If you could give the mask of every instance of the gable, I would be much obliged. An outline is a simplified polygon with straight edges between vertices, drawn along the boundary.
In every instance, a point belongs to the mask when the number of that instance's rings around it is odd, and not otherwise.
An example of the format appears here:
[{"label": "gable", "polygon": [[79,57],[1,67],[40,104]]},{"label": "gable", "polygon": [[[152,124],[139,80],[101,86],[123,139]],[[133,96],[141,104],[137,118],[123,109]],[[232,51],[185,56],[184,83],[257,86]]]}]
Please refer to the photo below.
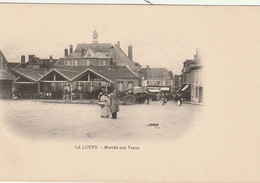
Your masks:
[{"label": "gable", "polygon": [[23,76],[19,76],[16,80],[13,81],[16,83],[34,83],[36,82],[32,80]]},{"label": "gable", "polygon": [[0,68],[2,69],[6,69],[7,67],[7,63],[8,63],[4,55],[0,49]]},{"label": "gable", "polygon": [[94,57],[94,55],[93,51],[89,48],[86,53],[85,56],[86,57],[90,58]]},{"label": "gable", "polygon": [[54,70],[50,72],[43,76],[40,80],[43,81],[68,81],[68,78],[67,78],[58,72]]},{"label": "gable", "polygon": [[102,73],[95,71],[97,70],[88,69],[83,72],[77,75],[77,76],[72,79],[75,81],[105,81],[113,83],[113,81]]}]

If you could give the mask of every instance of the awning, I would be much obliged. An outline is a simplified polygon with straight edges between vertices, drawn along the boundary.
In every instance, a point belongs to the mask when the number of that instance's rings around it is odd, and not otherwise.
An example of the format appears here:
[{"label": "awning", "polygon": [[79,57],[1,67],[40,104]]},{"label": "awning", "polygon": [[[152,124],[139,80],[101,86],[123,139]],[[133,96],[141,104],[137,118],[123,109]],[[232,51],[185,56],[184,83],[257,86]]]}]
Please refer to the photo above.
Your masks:
[{"label": "awning", "polygon": [[182,89],[180,87],[176,92],[178,92]]},{"label": "awning", "polygon": [[181,91],[185,91],[190,85],[185,85],[181,90]]},{"label": "awning", "polygon": [[163,91],[169,91],[170,90],[169,87],[161,87],[160,90]]},{"label": "awning", "polygon": [[149,92],[154,93],[160,93],[161,91],[157,89],[148,89]]}]

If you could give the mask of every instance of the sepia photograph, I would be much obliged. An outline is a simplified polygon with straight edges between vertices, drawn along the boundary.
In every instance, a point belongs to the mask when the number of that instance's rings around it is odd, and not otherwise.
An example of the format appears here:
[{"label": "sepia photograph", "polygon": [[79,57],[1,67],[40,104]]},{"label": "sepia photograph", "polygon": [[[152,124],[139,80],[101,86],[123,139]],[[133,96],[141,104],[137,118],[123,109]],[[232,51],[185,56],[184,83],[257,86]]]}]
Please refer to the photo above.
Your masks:
[{"label": "sepia photograph", "polygon": [[1,153],[0,181],[55,181],[158,182],[225,182],[256,182],[260,180],[259,115],[259,97],[255,98],[259,92],[259,72],[257,72],[260,41],[259,31],[260,21],[259,7],[237,6],[191,6],[153,5],[149,2],[145,5],[51,4],[7,4],[0,4],[0,118],[1,136],[0,145]]},{"label": "sepia photograph", "polygon": [[[113,140],[172,140],[183,133],[191,126],[194,119],[199,114],[203,107],[203,62],[200,51],[196,42],[185,41],[185,34],[178,35],[180,30],[176,30],[177,35],[173,34],[171,29],[161,26],[150,28],[158,22],[151,21],[147,24],[139,25],[149,20],[146,16],[139,23],[134,17],[127,17],[129,23],[122,28],[115,30],[114,24],[96,22],[100,19],[105,19],[106,15],[99,15],[96,20],[84,15],[86,11],[69,14],[65,11],[55,20],[51,19],[52,14],[41,16],[33,14],[33,19],[31,23],[27,23],[25,18],[32,18],[31,16],[23,17],[21,21],[16,20],[19,25],[29,27],[22,30],[23,38],[19,38],[20,44],[14,45],[10,41],[1,49],[1,98],[6,99],[1,101],[6,111],[2,114],[8,128],[18,135],[28,138]],[[33,5],[33,10],[30,5],[23,7],[33,11],[42,11],[43,15],[45,10],[53,11],[58,8],[52,5],[38,6]],[[73,6],[69,9],[81,8],[96,9],[96,7]],[[121,18],[117,16],[114,21],[118,21],[118,24],[123,25]],[[165,17],[165,23],[171,20],[171,17]],[[175,111],[174,119],[171,111]],[[178,41],[181,47],[177,47]],[[107,26],[111,26],[108,30]]]}]

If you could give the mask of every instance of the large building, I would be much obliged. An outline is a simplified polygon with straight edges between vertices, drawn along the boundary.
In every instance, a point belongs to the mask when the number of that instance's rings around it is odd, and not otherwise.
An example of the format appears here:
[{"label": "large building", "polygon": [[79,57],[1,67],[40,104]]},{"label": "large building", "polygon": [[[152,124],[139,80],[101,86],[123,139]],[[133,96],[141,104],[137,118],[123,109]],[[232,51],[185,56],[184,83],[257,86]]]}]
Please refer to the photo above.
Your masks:
[{"label": "large building", "polygon": [[171,91],[173,88],[173,75],[171,71],[169,71],[165,68],[151,68],[148,66],[145,67],[147,68],[142,68],[143,78],[143,80],[142,85],[148,88],[149,89],[157,89],[163,91]]},{"label": "large building", "polygon": [[29,55],[29,59],[25,63],[25,57],[21,56],[21,64],[12,70],[17,79],[14,81],[16,93],[22,93],[22,95],[29,94],[34,97],[36,95],[40,93],[46,93],[54,98],[64,98],[65,93],[78,93],[81,98],[96,98],[98,94],[101,90],[106,90],[108,91],[115,90],[119,91],[128,89],[137,86],[141,83],[141,69],[139,65],[132,60],[133,56],[133,49],[131,45],[128,48],[128,56],[124,53],[120,47],[120,42],[114,45],[107,43],[98,43],[98,35],[97,31],[93,31],[93,43],[88,43],[78,44],[74,51],[72,45],[64,50],[64,57],[57,60],[51,57],[48,59],[41,59],[33,55]]},{"label": "large building", "polygon": [[14,83],[15,77],[13,76],[9,73],[10,67],[2,51],[0,49],[0,98],[11,98],[12,96],[12,92],[14,88],[13,81]]},{"label": "large building", "polygon": [[185,92],[189,95],[190,99],[191,102],[200,103],[204,102],[203,101],[203,91],[202,72],[202,68],[201,57],[199,53],[198,49],[196,49],[196,53],[193,60],[187,60],[183,63],[182,76],[182,87],[180,90],[180,91]]},{"label": "large building", "polygon": [[181,75],[174,75],[173,80],[174,85],[173,83],[174,91],[176,91],[181,87],[182,83],[182,79]]}]

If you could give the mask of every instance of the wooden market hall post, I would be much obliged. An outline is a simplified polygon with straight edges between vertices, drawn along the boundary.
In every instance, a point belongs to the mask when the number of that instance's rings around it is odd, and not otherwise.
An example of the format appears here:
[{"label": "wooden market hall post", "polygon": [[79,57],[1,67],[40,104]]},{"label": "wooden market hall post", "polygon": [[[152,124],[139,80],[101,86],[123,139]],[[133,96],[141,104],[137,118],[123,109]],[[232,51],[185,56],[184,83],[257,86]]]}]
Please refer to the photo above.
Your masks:
[{"label": "wooden market hall post", "polygon": [[12,98],[16,97],[15,96],[15,88],[14,81],[12,81]]},{"label": "wooden market hall post", "polygon": [[73,96],[72,98],[72,82],[69,82],[70,88],[70,98],[72,101]]},{"label": "wooden market hall post", "polygon": [[38,84],[38,94],[40,94],[40,82],[36,83]]}]

